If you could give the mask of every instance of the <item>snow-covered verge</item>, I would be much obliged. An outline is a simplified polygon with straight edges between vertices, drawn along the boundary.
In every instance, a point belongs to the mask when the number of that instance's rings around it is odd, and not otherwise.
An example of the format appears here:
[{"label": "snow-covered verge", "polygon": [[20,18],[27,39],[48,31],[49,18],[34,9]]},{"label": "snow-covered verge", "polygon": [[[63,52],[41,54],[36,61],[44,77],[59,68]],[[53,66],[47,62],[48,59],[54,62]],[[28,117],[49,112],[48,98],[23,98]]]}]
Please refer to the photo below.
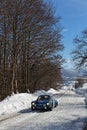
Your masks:
[{"label": "snow-covered verge", "polygon": [[35,98],[34,97],[32,94],[24,93],[20,93],[22,94],[14,94],[10,96],[7,97],[7,98],[0,102],[0,115],[1,115],[4,114],[2,115],[8,114],[19,111],[25,108],[28,108],[30,105],[31,100]]},{"label": "snow-covered verge", "polygon": [[87,104],[87,97],[86,95],[85,100],[86,106]]},{"label": "snow-covered verge", "polygon": [[76,89],[76,92],[79,94],[84,96],[86,98],[84,100],[87,106],[87,84],[86,82],[83,86],[83,87]]}]

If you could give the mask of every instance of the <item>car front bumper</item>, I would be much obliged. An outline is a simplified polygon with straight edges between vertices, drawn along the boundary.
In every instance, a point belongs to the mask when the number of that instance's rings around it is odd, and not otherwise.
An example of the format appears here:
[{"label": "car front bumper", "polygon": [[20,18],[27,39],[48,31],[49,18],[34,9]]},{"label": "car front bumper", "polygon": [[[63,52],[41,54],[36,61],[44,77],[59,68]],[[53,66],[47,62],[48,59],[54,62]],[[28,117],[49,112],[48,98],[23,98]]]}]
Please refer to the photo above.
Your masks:
[{"label": "car front bumper", "polygon": [[38,110],[49,110],[50,108],[50,106],[46,104],[41,104],[37,105],[32,105],[31,108]]}]

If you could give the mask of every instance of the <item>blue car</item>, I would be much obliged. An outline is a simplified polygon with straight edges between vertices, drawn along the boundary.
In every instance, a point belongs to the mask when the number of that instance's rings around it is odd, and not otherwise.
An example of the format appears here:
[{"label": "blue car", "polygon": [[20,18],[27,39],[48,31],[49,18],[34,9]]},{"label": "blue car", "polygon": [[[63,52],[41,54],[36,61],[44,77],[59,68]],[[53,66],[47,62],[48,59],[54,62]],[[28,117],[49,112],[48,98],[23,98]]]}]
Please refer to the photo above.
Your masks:
[{"label": "blue car", "polygon": [[31,108],[33,111],[36,110],[50,110],[50,111],[54,108],[52,107],[56,107],[58,105],[58,101],[53,98],[52,96],[48,95],[41,95],[39,96],[38,96],[37,100],[31,102]]}]

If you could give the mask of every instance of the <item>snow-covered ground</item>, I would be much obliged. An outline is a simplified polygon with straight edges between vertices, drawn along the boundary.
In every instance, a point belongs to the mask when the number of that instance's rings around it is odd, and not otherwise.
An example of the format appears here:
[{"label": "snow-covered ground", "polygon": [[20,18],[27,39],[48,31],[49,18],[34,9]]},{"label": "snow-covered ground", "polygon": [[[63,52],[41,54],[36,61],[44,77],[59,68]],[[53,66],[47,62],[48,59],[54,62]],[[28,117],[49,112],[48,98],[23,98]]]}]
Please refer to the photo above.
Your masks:
[{"label": "snow-covered ground", "polygon": [[[43,91],[45,90],[39,91],[35,92],[37,93],[31,94],[26,93],[18,94],[14,94],[10,97],[8,97],[0,103],[0,130],[82,130],[83,124],[86,119],[87,121],[87,111],[84,100],[87,100],[85,99],[87,92],[87,84],[84,84],[83,88],[78,89],[76,92],[73,90],[72,90],[71,86],[67,88],[67,86],[65,86],[59,91],[53,90],[55,89],[51,89],[48,91]],[[58,107],[54,108],[52,111],[42,112],[38,111],[34,112],[31,111],[30,107],[31,101],[36,99],[38,95],[43,94],[45,93],[54,94],[59,103]]]},{"label": "snow-covered ground", "polygon": [[83,86],[83,87],[76,89],[76,92],[79,94],[84,96],[86,98],[84,99],[87,106],[87,84],[86,82]]}]

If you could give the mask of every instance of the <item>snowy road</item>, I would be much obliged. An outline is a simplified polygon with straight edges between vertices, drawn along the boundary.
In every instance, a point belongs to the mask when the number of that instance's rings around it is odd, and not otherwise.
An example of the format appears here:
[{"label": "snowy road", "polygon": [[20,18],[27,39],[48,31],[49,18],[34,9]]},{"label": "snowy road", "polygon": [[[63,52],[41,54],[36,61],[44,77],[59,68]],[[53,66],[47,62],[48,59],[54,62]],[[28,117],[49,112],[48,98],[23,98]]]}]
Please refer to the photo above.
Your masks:
[{"label": "snowy road", "polygon": [[65,93],[65,95],[60,98],[60,99],[56,96],[59,100],[59,106],[55,108],[51,111],[43,112],[33,112],[29,109],[28,109],[21,111],[18,113],[19,115],[12,118],[10,118],[4,121],[0,122],[0,130],[82,130],[83,123],[85,119],[86,117],[87,119],[87,110],[85,106],[84,99],[85,98],[76,94],[72,91],[69,91]]}]

